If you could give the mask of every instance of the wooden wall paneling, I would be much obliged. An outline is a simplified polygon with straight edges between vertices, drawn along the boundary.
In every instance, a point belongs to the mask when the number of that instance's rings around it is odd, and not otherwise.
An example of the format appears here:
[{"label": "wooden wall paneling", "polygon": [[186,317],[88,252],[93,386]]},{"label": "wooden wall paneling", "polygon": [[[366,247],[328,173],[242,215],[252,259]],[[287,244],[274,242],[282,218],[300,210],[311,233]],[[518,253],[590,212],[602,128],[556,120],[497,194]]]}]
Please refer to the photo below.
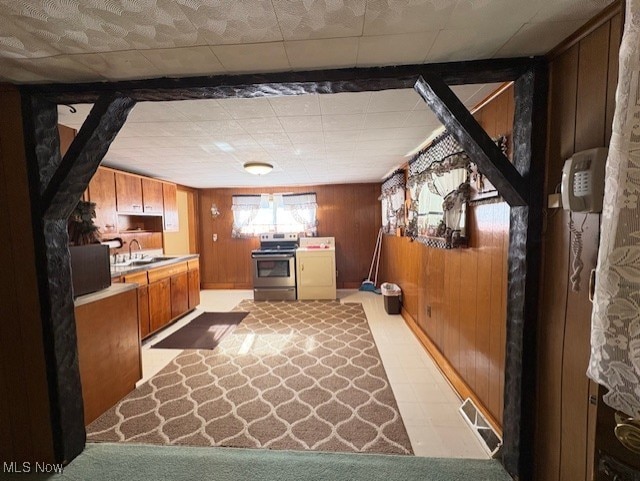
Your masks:
[{"label": "wooden wall paneling", "polygon": [[[478,260],[477,244],[478,239],[476,234],[476,240],[471,240],[470,248],[460,250],[459,254],[460,260],[460,272],[459,283],[460,299],[459,303],[460,307],[460,373],[467,382],[470,388],[475,391],[476,387],[476,368],[475,363],[476,347],[477,294]],[[468,216],[470,230],[477,234],[476,209],[472,209]]]},{"label": "wooden wall paneling", "polygon": [[508,245],[508,229],[509,207],[504,203],[494,204],[492,220],[491,237],[490,245],[491,271],[490,317],[492,321],[490,328],[489,350],[490,354],[490,384],[488,408],[501,423],[502,418],[503,402],[505,335],[506,305],[505,284],[507,280],[507,273],[505,255]]},{"label": "wooden wall paneling", "polygon": [[22,127],[21,97],[18,91],[14,86],[0,85],[0,192],[0,233],[7,244],[0,251],[0,317],[0,337],[3,341],[0,351],[0,376],[8,388],[0,391],[0,408],[4,411],[0,416],[0,431],[4,432],[0,440],[10,437],[11,443],[0,443],[0,456],[3,460],[30,461],[54,461],[54,455],[49,396],[47,389],[47,369],[44,358],[40,299],[38,293],[30,199],[26,157]]},{"label": "wooden wall paneling", "polygon": [[60,153],[63,157],[65,153],[66,153],[74,139],[77,133],[76,129],[71,128],[60,124],[58,124],[58,131],[60,143]]},{"label": "wooden wall paneling", "polygon": [[476,374],[475,391],[480,398],[486,400],[487,408],[489,408],[490,389],[489,382],[491,370],[491,356],[490,346],[491,332],[495,325],[491,317],[491,267],[492,229],[491,220],[496,210],[495,203],[476,207],[475,210],[479,226],[476,230],[477,261],[477,272],[476,283],[477,287],[476,322],[476,339],[474,351],[476,353],[475,364]]},{"label": "wooden wall paneling", "polygon": [[[569,235],[567,227],[568,215],[564,210],[548,210],[546,231],[544,238],[543,279],[541,297],[541,312],[538,333],[538,366],[537,375],[539,388],[537,398],[538,412],[536,433],[536,479],[554,481],[559,480],[562,443],[561,429],[562,423],[562,366],[569,263]],[[548,150],[546,170],[546,193],[554,193],[561,178],[563,161],[574,152],[577,81],[578,73],[578,47],[574,46],[550,64],[550,89]]]},{"label": "wooden wall paneling", "polygon": [[444,306],[445,302],[444,291],[445,286],[444,277],[445,270],[444,261],[444,256],[442,250],[433,249],[429,249],[429,281],[428,288],[431,295],[431,300],[432,316],[435,320],[436,328],[436,336],[434,340],[441,352],[444,352],[444,341],[445,321]]},{"label": "wooden wall paneling", "polygon": [[[252,264],[250,255],[251,251],[259,246],[257,239],[231,239],[233,219],[231,210],[232,194],[253,194],[283,192],[316,192],[318,203],[318,235],[336,237],[336,265],[339,272],[337,282],[338,286],[359,287],[362,281],[367,275],[377,232],[381,223],[378,197],[380,184],[345,184],[326,186],[303,186],[271,188],[206,189],[199,192],[201,245],[201,283],[206,288],[252,288]],[[212,202],[217,205],[222,214],[216,219],[212,219],[209,210]],[[211,236],[216,233],[219,240],[214,243]]]},{"label": "wooden wall paneling", "polygon": [[461,303],[460,292],[461,262],[459,249],[448,252],[447,266],[450,271],[449,286],[447,301],[449,305],[449,315],[448,320],[449,328],[449,337],[448,350],[444,353],[457,371],[462,375],[462,366],[460,349],[460,301]]},{"label": "wooden wall paneling", "polygon": [[608,63],[607,88],[606,108],[605,131],[605,140],[607,146],[611,137],[613,120],[615,109],[615,97],[617,85],[619,61],[619,47],[622,35],[622,14],[619,13],[610,20],[609,54]]},{"label": "wooden wall paneling", "polygon": [[[590,270],[595,267],[599,235],[599,214],[572,214],[576,228],[584,221],[582,260],[585,264],[580,276],[580,292],[568,290],[563,363],[562,404],[562,445],[560,479],[586,479],[586,460],[589,416],[589,381],[586,375],[588,365],[592,306],[588,298],[588,287]],[[580,42],[579,49],[576,119],[575,151],[579,151],[604,145],[606,110],[609,23],[602,26]],[[570,264],[569,275],[573,272]]]}]

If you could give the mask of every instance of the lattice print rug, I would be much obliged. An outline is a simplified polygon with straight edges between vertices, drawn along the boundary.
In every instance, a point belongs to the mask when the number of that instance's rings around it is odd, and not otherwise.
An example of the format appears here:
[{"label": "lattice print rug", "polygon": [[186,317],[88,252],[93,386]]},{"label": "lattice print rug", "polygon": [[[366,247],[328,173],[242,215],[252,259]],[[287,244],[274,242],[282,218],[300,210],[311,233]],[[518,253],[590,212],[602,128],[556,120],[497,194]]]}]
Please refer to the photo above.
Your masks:
[{"label": "lattice print rug", "polygon": [[414,454],[361,304],[341,304],[335,301],[287,302],[262,302],[244,301],[233,310],[250,312],[248,316],[215,350],[186,350],[160,372],[87,427],[88,441],[122,442],[200,446],[221,446],[297,450],[340,451],[397,454]]}]

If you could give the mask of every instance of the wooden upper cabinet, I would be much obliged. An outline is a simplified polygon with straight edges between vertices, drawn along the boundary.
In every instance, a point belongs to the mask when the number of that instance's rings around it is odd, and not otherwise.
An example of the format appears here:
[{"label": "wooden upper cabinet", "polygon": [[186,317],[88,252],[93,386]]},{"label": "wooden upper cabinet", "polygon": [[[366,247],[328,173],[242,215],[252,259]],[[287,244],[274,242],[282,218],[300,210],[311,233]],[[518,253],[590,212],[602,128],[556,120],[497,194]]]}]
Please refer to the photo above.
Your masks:
[{"label": "wooden upper cabinet", "polygon": [[146,178],[142,178],[142,189],[143,209],[144,213],[156,214],[161,215],[164,209],[163,202],[163,183],[156,180]]},{"label": "wooden upper cabinet", "polygon": [[116,172],[115,177],[117,208],[118,212],[134,213],[143,212],[143,206],[142,183],[140,177],[135,176],[124,173]]},{"label": "wooden upper cabinet", "polygon": [[104,236],[114,235],[117,231],[116,192],[115,175],[113,171],[101,168],[99,168],[89,184],[87,191],[88,200],[96,204],[96,217],[95,224],[100,228],[100,233]]},{"label": "wooden upper cabinet", "polygon": [[164,230],[167,231],[175,232],[179,230],[179,223],[177,201],[177,188],[175,184],[163,183],[164,218]]}]

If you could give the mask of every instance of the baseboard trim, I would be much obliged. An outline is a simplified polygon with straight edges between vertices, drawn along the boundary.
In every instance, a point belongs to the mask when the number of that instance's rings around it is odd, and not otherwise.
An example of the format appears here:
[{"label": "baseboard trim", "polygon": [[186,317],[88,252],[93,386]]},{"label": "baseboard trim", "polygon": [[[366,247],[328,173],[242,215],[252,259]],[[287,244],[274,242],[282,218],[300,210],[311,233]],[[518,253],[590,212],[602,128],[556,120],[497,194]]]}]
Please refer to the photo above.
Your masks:
[{"label": "baseboard trim", "polygon": [[477,407],[495,431],[502,437],[502,426],[489,411],[478,397],[468,385],[434,343],[420,327],[412,316],[402,307],[401,314],[405,322],[433,359],[442,373],[462,399],[471,398]]}]

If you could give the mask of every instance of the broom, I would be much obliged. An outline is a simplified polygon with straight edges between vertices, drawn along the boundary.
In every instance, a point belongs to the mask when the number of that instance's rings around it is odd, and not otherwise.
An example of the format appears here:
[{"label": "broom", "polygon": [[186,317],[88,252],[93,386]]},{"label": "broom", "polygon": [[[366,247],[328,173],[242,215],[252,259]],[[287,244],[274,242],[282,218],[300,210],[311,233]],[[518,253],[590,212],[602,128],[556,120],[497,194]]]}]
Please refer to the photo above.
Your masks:
[{"label": "broom", "polygon": [[[377,238],[369,273],[367,279],[363,281],[359,289],[360,291],[364,291],[373,292],[379,294],[381,293],[380,289],[376,288],[382,243],[383,230],[384,229],[380,228]],[[373,281],[372,278],[374,263],[376,267],[375,270],[375,278]]]}]

